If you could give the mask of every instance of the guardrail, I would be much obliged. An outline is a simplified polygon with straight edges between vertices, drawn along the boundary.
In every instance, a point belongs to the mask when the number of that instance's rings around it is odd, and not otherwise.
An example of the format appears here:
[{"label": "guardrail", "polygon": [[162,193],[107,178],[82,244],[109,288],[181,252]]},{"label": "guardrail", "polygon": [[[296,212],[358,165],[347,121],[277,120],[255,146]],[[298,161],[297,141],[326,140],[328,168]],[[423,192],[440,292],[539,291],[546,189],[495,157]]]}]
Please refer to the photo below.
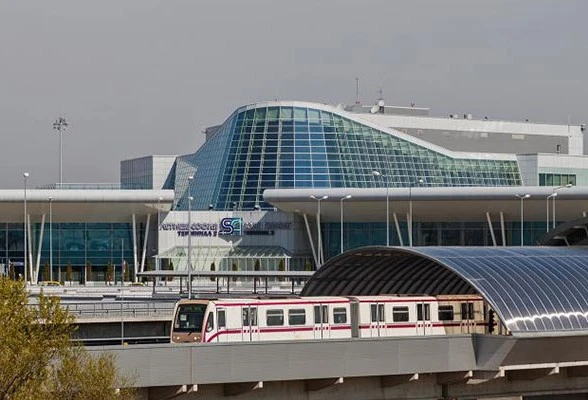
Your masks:
[{"label": "guardrail", "polygon": [[132,301],[118,300],[116,301],[106,301],[83,303],[64,303],[63,306],[68,308],[72,315],[78,319],[107,318],[122,317],[136,317],[141,316],[145,317],[150,316],[168,316],[171,321],[175,303],[175,301]]},{"label": "guardrail", "polygon": [[[62,306],[68,309],[73,316],[77,319],[82,319],[86,320],[91,319],[118,318],[147,317],[159,317],[172,319],[175,305],[175,300],[142,301],[130,300],[117,300],[113,301],[74,302],[63,302]],[[29,307],[37,307],[37,304],[29,304]]]}]

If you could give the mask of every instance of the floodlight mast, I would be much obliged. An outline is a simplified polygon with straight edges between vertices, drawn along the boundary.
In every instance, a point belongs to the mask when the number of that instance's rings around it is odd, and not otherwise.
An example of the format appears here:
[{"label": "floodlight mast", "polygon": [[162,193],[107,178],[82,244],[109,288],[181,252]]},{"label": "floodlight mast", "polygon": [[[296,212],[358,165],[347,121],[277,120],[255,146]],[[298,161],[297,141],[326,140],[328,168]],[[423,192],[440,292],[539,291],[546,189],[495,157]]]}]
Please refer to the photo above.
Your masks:
[{"label": "floodlight mast", "polygon": [[53,128],[59,135],[59,188],[62,189],[63,179],[63,165],[62,161],[63,157],[62,136],[66,129],[67,129],[68,125],[64,117],[59,117],[53,124]]}]

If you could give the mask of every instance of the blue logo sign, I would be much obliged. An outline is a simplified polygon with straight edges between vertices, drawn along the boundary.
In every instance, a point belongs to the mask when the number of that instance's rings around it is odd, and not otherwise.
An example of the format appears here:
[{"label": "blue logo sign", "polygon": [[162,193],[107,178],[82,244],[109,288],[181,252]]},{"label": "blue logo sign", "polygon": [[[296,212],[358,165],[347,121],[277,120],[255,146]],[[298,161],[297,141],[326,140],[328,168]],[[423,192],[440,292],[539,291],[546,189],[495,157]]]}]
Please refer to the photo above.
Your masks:
[{"label": "blue logo sign", "polygon": [[219,235],[242,235],[242,228],[243,224],[242,222],[242,218],[238,217],[232,217],[228,218],[222,218],[220,222]]}]

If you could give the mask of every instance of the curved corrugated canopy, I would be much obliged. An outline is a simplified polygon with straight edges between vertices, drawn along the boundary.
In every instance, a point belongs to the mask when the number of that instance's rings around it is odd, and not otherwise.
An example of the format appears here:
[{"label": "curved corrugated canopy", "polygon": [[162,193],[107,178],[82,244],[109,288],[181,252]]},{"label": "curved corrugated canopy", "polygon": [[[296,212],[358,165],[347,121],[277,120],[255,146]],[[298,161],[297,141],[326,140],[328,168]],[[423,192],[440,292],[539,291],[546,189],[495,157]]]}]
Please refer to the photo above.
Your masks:
[{"label": "curved corrugated canopy", "polygon": [[366,247],[347,252],[326,262],[306,284],[301,294],[305,296],[332,295],[419,294],[470,294],[479,293],[490,304],[514,336],[540,332],[558,334],[588,329],[588,248],[578,247],[503,247],[429,247],[409,248],[387,247]]}]

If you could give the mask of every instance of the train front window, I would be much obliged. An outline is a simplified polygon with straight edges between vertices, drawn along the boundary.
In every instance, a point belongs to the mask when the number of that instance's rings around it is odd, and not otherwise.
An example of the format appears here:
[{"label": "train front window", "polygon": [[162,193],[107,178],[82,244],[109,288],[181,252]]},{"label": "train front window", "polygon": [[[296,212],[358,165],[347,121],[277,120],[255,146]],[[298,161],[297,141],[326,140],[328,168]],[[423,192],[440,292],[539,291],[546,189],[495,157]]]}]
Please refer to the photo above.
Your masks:
[{"label": "train front window", "polygon": [[194,332],[199,333],[201,332],[204,319],[204,316],[207,306],[206,304],[185,304],[179,306],[175,322],[174,323],[174,330],[177,332]]}]

